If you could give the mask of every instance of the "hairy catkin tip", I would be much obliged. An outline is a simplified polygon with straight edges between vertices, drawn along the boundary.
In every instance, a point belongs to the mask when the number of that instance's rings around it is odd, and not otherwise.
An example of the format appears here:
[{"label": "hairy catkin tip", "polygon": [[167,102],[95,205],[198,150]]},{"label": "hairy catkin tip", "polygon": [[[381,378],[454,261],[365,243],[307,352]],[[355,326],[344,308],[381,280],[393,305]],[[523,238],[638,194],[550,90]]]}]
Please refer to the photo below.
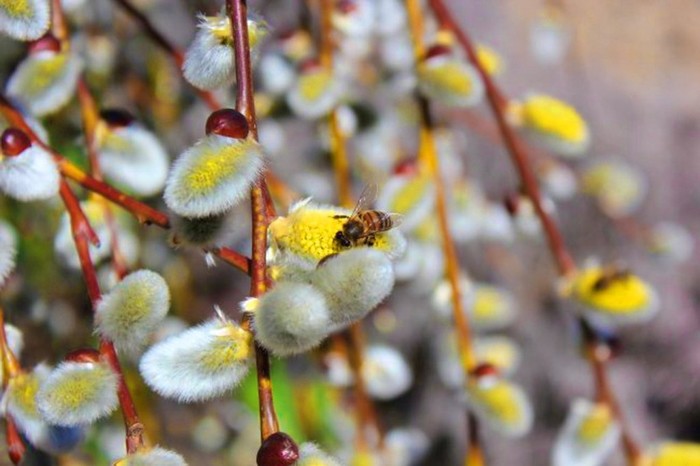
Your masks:
[{"label": "hairy catkin tip", "polygon": [[307,442],[300,445],[299,450],[299,458],[293,466],[342,466],[339,461],[323,451],[315,444]]},{"label": "hairy catkin tip", "polygon": [[117,406],[117,378],[109,366],[103,363],[90,363],[64,362],[51,372],[40,388],[37,397],[38,408],[45,420],[52,424],[62,426],[85,425],[110,414]]},{"label": "hairy catkin tip", "polygon": [[392,264],[385,254],[379,251],[367,247],[352,249],[342,253],[326,261],[318,267],[311,277],[311,281],[325,296],[331,319],[337,326],[344,326],[361,319],[386,298],[390,294],[394,284],[394,276]]},{"label": "hairy catkin tip", "polygon": [[6,280],[15,268],[15,264],[17,252],[17,237],[16,232],[12,226],[3,220],[0,220],[0,287],[4,284]]},{"label": "hairy catkin tip", "polygon": [[59,188],[60,175],[57,167],[51,155],[42,148],[33,144],[17,156],[1,158],[0,163],[0,190],[7,195],[20,201],[32,201],[49,199],[57,195]]},{"label": "hairy catkin tip", "polygon": [[201,401],[221,395],[237,386],[247,373],[251,362],[252,346],[251,334],[234,323],[216,318],[161,341],[150,348],[142,357],[139,367],[145,382],[154,390],[163,396],[185,402]]},{"label": "hairy catkin tip", "polygon": [[106,295],[101,299],[97,306],[95,319],[97,330],[102,336],[114,342],[120,350],[137,354],[146,343],[149,336],[157,327],[166,315],[170,304],[170,294],[166,281],[158,274],[148,270],[140,270],[130,274],[120,282]]},{"label": "hairy catkin tip", "polygon": [[466,393],[468,402],[476,414],[487,424],[497,431],[509,437],[519,437],[527,433],[531,428],[533,421],[533,413],[531,405],[524,391],[517,385],[496,375],[468,381]]},{"label": "hairy catkin tip", "polygon": [[155,448],[145,449],[129,455],[117,461],[114,466],[187,466],[187,464],[181,455],[173,451],[164,449],[156,446]]},{"label": "hairy catkin tip", "polygon": [[321,292],[311,285],[303,283],[280,282],[271,290],[262,296],[257,304],[254,316],[255,336],[261,345],[277,356],[286,356],[307,351],[318,345],[333,330],[326,304],[326,300]]},{"label": "hairy catkin tip", "polygon": [[47,50],[31,54],[22,61],[10,78],[7,84],[7,94],[16,100],[33,115],[40,117],[56,112],[69,103],[74,94],[82,67],[80,59],[70,52],[55,52]]},{"label": "hairy catkin tip", "polygon": [[556,439],[552,453],[552,466],[596,465],[605,463],[619,441],[620,429],[609,406],[599,403],[594,403],[585,399],[576,399],[571,404],[568,416]]},{"label": "hairy catkin tip", "polygon": [[48,30],[50,23],[50,0],[10,0],[0,2],[0,31],[10,37],[17,40],[26,41],[38,39]]},{"label": "hairy catkin tip", "polygon": [[299,117],[311,120],[316,119],[328,114],[337,104],[341,96],[341,88],[340,83],[336,76],[332,72],[321,66],[318,66],[301,72],[296,82],[287,94],[287,103],[294,113]]},{"label": "hairy catkin tip", "polygon": [[236,139],[210,134],[199,141],[180,156],[174,164],[165,187],[164,198],[169,208],[179,215],[196,218],[208,217],[224,213],[229,210],[244,199],[264,166],[264,161],[261,147],[254,139]]}]

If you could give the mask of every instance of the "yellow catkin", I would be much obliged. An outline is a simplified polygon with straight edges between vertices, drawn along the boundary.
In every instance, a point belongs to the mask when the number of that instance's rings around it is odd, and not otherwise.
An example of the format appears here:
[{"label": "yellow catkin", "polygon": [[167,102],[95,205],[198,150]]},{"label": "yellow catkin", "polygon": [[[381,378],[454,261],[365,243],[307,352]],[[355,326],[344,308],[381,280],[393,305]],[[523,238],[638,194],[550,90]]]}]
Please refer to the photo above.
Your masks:
[{"label": "yellow catkin", "polygon": [[587,134],[586,123],[574,108],[567,104],[555,98],[544,95],[534,95],[525,100],[522,104],[521,111],[524,125],[536,131],[552,135],[568,142],[583,142]]},{"label": "yellow catkin", "polygon": [[29,413],[37,413],[35,398],[39,388],[39,379],[33,374],[22,373],[10,381],[10,387],[8,391],[9,397],[9,402],[17,406],[23,411]]},{"label": "yellow catkin", "polygon": [[499,54],[492,48],[483,44],[479,44],[476,51],[478,60],[479,62],[488,74],[494,76],[500,73],[503,68],[503,63]]},{"label": "yellow catkin", "polygon": [[98,365],[91,370],[78,372],[69,377],[64,379],[61,384],[56,384],[51,393],[51,397],[54,405],[64,412],[77,410],[84,405],[86,401],[97,396],[97,391],[104,388],[103,381],[108,377],[109,369]]},{"label": "yellow catkin", "polygon": [[33,12],[32,7],[29,0],[0,0],[0,8],[4,10],[9,16],[17,18],[26,18],[31,16]]},{"label": "yellow catkin", "polygon": [[226,179],[237,173],[240,169],[241,159],[250,151],[250,146],[248,141],[239,141],[215,150],[206,150],[202,149],[202,151],[184,179],[184,184],[188,190],[197,195],[205,194],[221,184]]},{"label": "yellow catkin", "polygon": [[475,290],[474,301],[472,305],[472,312],[476,321],[489,321],[500,316],[508,303],[499,290],[493,287],[481,286]]},{"label": "yellow catkin", "polygon": [[621,275],[611,279],[603,287],[595,288],[595,284],[608,273],[603,267],[589,267],[579,272],[575,279],[573,286],[574,295],[585,304],[594,308],[614,314],[633,314],[647,309],[652,302],[652,291],[649,285],[635,275],[630,273]]},{"label": "yellow catkin", "polygon": [[696,466],[700,465],[700,444],[687,442],[671,442],[662,445],[654,459],[652,465],[655,466]]},{"label": "yellow catkin", "polygon": [[471,81],[471,77],[464,72],[464,69],[460,63],[456,61],[447,61],[438,65],[421,64],[418,69],[419,78],[449,93],[453,93],[462,96],[467,96],[473,91],[473,85]]},{"label": "yellow catkin", "polygon": [[238,362],[246,360],[251,354],[251,334],[236,326],[228,324],[221,331],[214,345],[207,351],[200,356],[199,361],[202,366],[213,372],[230,366],[232,362]]},{"label": "yellow catkin", "polygon": [[66,68],[68,60],[68,55],[64,53],[60,53],[50,57],[46,58],[34,62],[32,67],[31,78],[24,83],[24,92],[29,96],[37,94],[41,92],[53,83],[57,78]]},{"label": "yellow catkin", "polygon": [[577,437],[582,441],[586,443],[594,443],[600,440],[610,427],[613,419],[611,410],[606,404],[597,404],[592,409],[582,420],[577,430]]},{"label": "yellow catkin", "polygon": [[316,71],[301,75],[298,84],[301,96],[308,102],[313,102],[319,99],[327,90],[332,82],[333,78],[332,74],[329,71],[323,70]]},{"label": "yellow catkin", "polygon": [[512,425],[521,421],[521,411],[518,405],[511,385],[504,381],[498,381],[492,386],[485,388],[473,386],[469,392],[470,396],[474,403],[482,407],[494,418],[506,424]]}]

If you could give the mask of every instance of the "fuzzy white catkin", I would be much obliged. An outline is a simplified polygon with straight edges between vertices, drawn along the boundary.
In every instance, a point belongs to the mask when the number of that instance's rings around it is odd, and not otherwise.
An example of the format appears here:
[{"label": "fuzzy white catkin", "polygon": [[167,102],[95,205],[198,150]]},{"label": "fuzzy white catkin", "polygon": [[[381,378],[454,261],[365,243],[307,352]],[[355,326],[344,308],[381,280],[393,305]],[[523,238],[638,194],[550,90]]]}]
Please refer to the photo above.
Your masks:
[{"label": "fuzzy white catkin", "polygon": [[247,195],[252,184],[264,167],[263,153],[260,144],[251,139],[236,139],[210,134],[185,151],[174,163],[165,188],[164,199],[169,208],[179,215],[194,218],[206,217],[226,212],[244,199]]},{"label": "fuzzy white catkin", "polygon": [[11,415],[20,431],[24,434],[33,445],[46,433],[47,426],[38,411],[34,397],[40,385],[46,377],[46,371],[39,370],[31,373],[24,373],[11,379],[4,394],[7,412]]},{"label": "fuzzy white catkin", "polygon": [[16,233],[13,227],[5,221],[0,219],[0,286],[4,285],[6,280],[15,268],[17,249],[17,240]]},{"label": "fuzzy white catkin", "polygon": [[620,436],[620,428],[617,422],[611,418],[609,426],[595,442],[580,438],[579,431],[581,425],[595,408],[595,404],[585,399],[575,399],[571,405],[567,418],[558,435],[552,451],[552,466],[599,466],[605,463],[618,443]]},{"label": "fuzzy white catkin", "polygon": [[51,155],[39,146],[32,145],[17,156],[3,158],[0,162],[0,191],[13,198],[24,202],[48,199],[57,195],[60,184],[60,177],[58,169]]},{"label": "fuzzy white catkin", "polygon": [[[29,41],[38,39],[48,30],[50,23],[50,0],[11,0],[0,6],[0,31],[5,34],[14,39],[24,41]],[[23,14],[22,12],[13,14],[10,5],[28,8],[28,14]]]},{"label": "fuzzy white catkin", "polygon": [[[297,81],[291,88],[286,97],[287,103],[296,116],[304,119],[313,120],[328,114],[337,104],[342,96],[343,90],[340,80],[335,76],[329,75],[324,80],[323,76],[329,73],[326,69],[321,68],[310,70],[299,75]],[[307,91],[309,91],[309,87],[314,87],[312,94],[313,98],[307,97]]]},{"label": "fuzzy white catkin", "polygon": [[170,305],[170,294],[166,281],[158,274],[148,270],[140,270],[130,274],[115,286],[108,294],[104,295],[97,305],[95,319],[97,331],[104,337],[114,342],[119,350],[132,354],[138,353],[142,349],[151,333],[155,331],[167,313]]},{"label": "fuzzy white catkin", "polygon": [[134,453],[116,462],[114,466],[187,466],[187,464],[181,455],[173,451],[164,449],[159,447],[156,447],[151,449]]},{"label": "fuzzy white catkin", "polygon": [[108,415],[115,410],[118,404],[117,391],[117,377],[107,364],[101,363],[63,362],[51,372],[40,388],[36,398],[39,411],[47,422],[61,426],[86,425]]},{"label": "fuzzy white catkin", "polygon": [[294,464],[294,466],[342,466],[340,462],[328,454],[323,451],[316,445],[307,441],[299,446],[299,459]]},{"label": "fuzzy white catkin", "polygon": [[263,295],[258,302],[254,317],[254,325],[256,337],[260,344],[277,356],[286,356],[307,351],[317,346],[331,332],[332,324],[323,294],[312,285],[301,283],[280,282],[274,288]]},{"label": "fuzzy white catkin", "polygon": [[229,44],[223,43],[213,34],[206,18],[202,17],[198,25],[198,29],[192,42],[186,51],[183,66],[183,74],[186,80],[196,87],[205,90],[212,90],[234,82],[235,76],[235,63],[233,49]]},{"label": "fuzzy white catkin", "polygon": [[169,167],[169,160],[165,149],[153,133],[137,124],[132,124],[126,127],[111,129],[103,139],[99,151],[100,165],[107,178],[125,187],[137,195],[144,196],[151,196],[161,191],[165,185]]},{"label": "fuzzy white catkin", "polygon": [[[424,60],[418,69],[418,86],[421,92],[431,99],[439,102],[444,105],[454,107],[469,107],[477,104],[482,100],[484,93],[484,84],[475,69],[466,61],[450,56],[437,56]],[[470,86],[466,93],[459,90],[449,88],[438,75],[446,73],[452,74],[458,73],[460,79],[467,80]],[[458,79],[452,75],[451,80]]]},{"label": "fuzzy white catkin", "polygon": [[311,277],[312,284],[321,290],[326,299],[332,322],[339,328],[361,319],[387,297],[393,288],[394,282],[393,265],[383,252],[366,247],[360,247],[343,252],[327,260],[316,269]]},{"label": "fuzzy white catkin", "polygon": [[232,322],[223,322],[218,319],[213,319],[202,324],[170,337],[152,346],[142,357],[139,367],[145,382],[154,390],[164,397],[177,399],[181,402],[190,402],[210,399],[223,394],[238,385],[247,373],[250,365],[250,339],[245,331]]},{"label": "fuzzy white catkin", "polygon": [[[41,51],[30,55],[21,63],[10,78],[7,84],[7,95],[14,98],[33,115],[39,117],[45,116],[59,110],[69,102],[74,94],[82,67],[81,60],[70,52]],[[40,80],[40,85],[36,86],[37,80]]]},{"label": "fuzzy white catkin", "polygon": [[366,350],[365,359],[362,366],[362,372],[368,394],[372,397],[379,400],[389,400],[397,397],[409,389],[413,382],[413,375],[412,370],[400,352],[394,348],[383,345],[374,345]]}]

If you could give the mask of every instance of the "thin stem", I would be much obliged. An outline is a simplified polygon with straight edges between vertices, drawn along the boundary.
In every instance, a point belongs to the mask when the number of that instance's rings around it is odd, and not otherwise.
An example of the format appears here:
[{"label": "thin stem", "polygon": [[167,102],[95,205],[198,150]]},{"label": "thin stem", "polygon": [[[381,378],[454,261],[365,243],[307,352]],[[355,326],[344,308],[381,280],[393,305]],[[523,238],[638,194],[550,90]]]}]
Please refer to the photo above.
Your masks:
[{"label": "thin stem", "polygon": [[[474,353],[471,331],[462,300],[462,294],[459,263],[457,253],[450,229],[445,189],[441,174],[434,138],[434,124],[431,112],[430,104],[427,99],[417,96],[417,100],[420,116],[420,135],[418,156],[422,169],[433,178],[433,183],[436,193],[436,202],[440,233],[446,265],[446,274],[451,287],[453,319],[456,329],[459,353],[466,380],[478,362]],[[414,48],[417,64],[422,59],[424,51],[422,13],[419,0],[406,0]],[[468,411],[469,434],[466,461],[469,466],[483,464],[480,442],[478,432],[478,420]],[[479,462],[469,463],[472,459]]]},{"label": "thin stem", "polygon": [[8,412],[5,416],[6,424],[6,440],[9,458],[16,465],[20,464],[26,452],[26,447],[18,430],[15,422],[12,416]]},{"label": "thin stem", "polygon": [[[526,153],[504,115],[504,110],[507,100],[478,59],[475,48],[469,36],[456,22],[441,0],[428,0],[441,25],[451,30],[467,54],[471,63],[477,70],[485,85],[487,97],[507,149],[518,172],[525,192],[529,197],[544,228],[552,255],[558,267],[561,276],[566,277],[573,275],[577,267],[566,247],[562,236],[555,223],[543,208],[538,184],[532,172]],[[610,406],[621,427],[623,444],[629,465],[637,465],[642,455],[640,448],[632,438],[610,386],[606,368],[607,360],[600,357],[599,344],[595,335],[588,327],[584,319],[580,317],[579,325],[586,339],[588,357],[595,380],[597,398]]]},{"label": "thin stem", "polygon": [[232,249],[224,247],[219,247],[208,251],[214,254],[225,262],[247,274],[250,274],[251,264],[251,259],[240,253]]},{"label": "thin stem", "polygon": [[[248,38],[247,15],[247,5],[245,0],[226,0],[227,11],[230,18],[234,51],[237,84],[236,91],[236,109],[244,115],[248,121],[252,136],[257,140],[257,124],[254,107],[252,73],[250,59],[250,48]],[[251,190],[252,246],[250,269],[251,281],[250,295],[256,297],[262,295],[267,289],[267,267],[266,263],[267,241],[267,230],[269,218],[274,215],[274,206],[265,200],[270,198],[264,178],[262,176]],[[267,351],[255,342],[258,387],[260,426],[262,440],[279,431],[279,424],[274,406],[269,358]],[[250,330],[251,315],[245,315],[243,324]]]},{"label": "thin stem", "polygon": [[[71,228],[83,275],[91,303],[94,310],[101,297],[101,293],[95,268],[90,256],[87,231],[92,231],[77,199],[65,180],[61,179],[60,193],[71,220]],[[126,430],[126,448],[128,454],[132,454],[143,446],[143,426],[140,421],[132,397],[126,384],[113,342],[101,338],[99,347],[100,353],[118,378],[118,396]]]}]

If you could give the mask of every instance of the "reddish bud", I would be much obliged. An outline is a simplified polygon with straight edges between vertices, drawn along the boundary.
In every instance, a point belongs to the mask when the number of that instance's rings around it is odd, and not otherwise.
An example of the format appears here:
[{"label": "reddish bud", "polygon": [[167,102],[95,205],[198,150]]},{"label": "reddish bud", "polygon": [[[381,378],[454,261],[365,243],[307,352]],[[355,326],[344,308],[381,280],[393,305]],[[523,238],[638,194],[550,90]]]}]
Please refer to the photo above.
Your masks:
[{"label": "reddish bud", "polygon": [[405,159],[396,164],[393,171],[397,175],[412,175],[418,173],[418,168],[417,159],[413,158]]},{"label": "reddish bud", "polygon": [[108,124],[112,128],[119,128],[128,126],[135,121],[134,116],[128,111],[124,109],[115,108],[113,109],[106,109],[100,112],[100,118]]},{"label": "reddish bud", "polygon": [[357,10],[358,8],[357,2],[354,0],[340,0],[337,4],[337,10],[344,14],[349,14]]},{"label": "reddish bud", "polygon": [[440,56],[449,55],[452,53],[452,49],[449,46],[441,44],[437,44],[428,48],[425,53],[425,60],[432,58]]},{"label": "reddish bud", "polygon": [[66,361],[82,363],[94,363],[100,361],[100,352],[92,348],[83,348],[81,349],[75,350],[67,354],[64,359]]},{"label": "reddish bud", "polygon": [[5,130],[0,137],[0,145],[3,155],[8,156],[18,156],[25,150],[31,146],[31,141],[28,135],[21,130],[20,129],[11,127]]},{"label": "reddish bud", "polygon": [[477,378],[480,378],[490,376],[498,376],[498,369],[493,365],[489,363],[480,363],[472,370],[472,374]]},{"label": "reddish bud", "polygon": [[248,122],[245,116],[239,112],[233,109],[224,108],[213,112],[208,118],[206,124],[206,135],[213,133],[222,136],[239,139],[243,139],[247,137],[249,132],[249,127]]},{"label": "reddish bud", "polygon": [[518,213],[520,205],[520,196],[516,194],[511,194],[506,196],[503,202],[504,205],[509,214],[514,218]]},{"label": "reddish bud", "polygon": [[257,454],[256,461],[258,466],[288,466],[292,465],[298,460],[299,456],[298,446],[290,436],[282,432],[278,432],[271,435],[264,440]]},{"label": "reddish bud", "polygon": [[29,46],[29,54],[32,54],[48,50],[48,51],[59,52],[61,48],[61,44],[59,40],[50,33],[48,33],[43,36],[35,41],[31,42]]},{"label": "reddish bud", "polygon": [[300,72],[305,73],[312,72],[321,68],[321,62],[316,58],[312,57],[304,60],[300,63],[299,68]]}]

